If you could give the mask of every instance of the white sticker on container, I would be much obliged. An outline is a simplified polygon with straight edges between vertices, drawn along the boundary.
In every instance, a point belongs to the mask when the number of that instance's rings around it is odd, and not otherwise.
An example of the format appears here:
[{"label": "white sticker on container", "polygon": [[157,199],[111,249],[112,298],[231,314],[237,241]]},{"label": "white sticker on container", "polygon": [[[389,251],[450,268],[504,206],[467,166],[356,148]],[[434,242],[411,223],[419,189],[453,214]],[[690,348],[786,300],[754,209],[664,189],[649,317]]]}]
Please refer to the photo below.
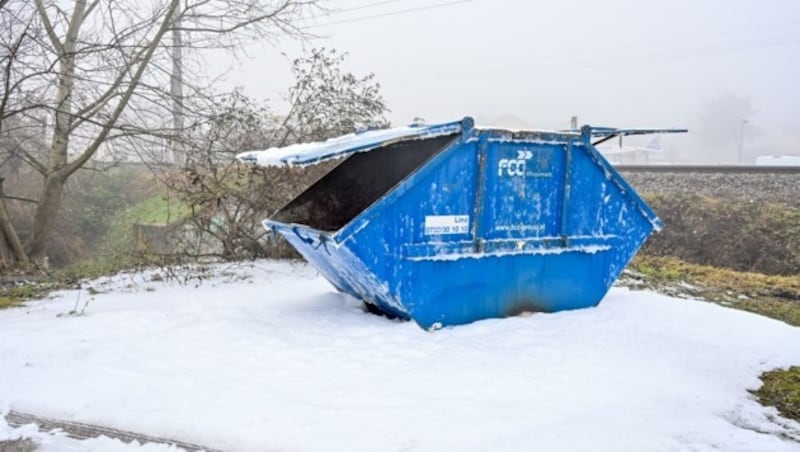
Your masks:
[{"label": "white sticker on container", "polygon": [[425,216],[424,233],[426,235],[464,234],[469,232],[469,227],[470,219],[469,215],[440,215],[438,216]]}]

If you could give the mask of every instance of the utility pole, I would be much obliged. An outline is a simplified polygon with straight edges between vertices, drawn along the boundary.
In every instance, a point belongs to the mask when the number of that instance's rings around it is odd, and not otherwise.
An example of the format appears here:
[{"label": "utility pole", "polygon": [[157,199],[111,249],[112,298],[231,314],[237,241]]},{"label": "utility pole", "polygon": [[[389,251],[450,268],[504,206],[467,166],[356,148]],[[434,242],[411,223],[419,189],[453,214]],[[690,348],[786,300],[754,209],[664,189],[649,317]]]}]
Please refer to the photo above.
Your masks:
[{"label": "utility pole", "polygon": [[[182,36],[180,28],[180,21],[179,19],[174,22],[172,33],[172,71],[170,79],[170,93],[172,98],[173,108],[173,138],[172,142],[173,164],[180,167],[187,163],[182,134],[184,127],[183,83],[182,44]],[[177,10],[175,16],[180,17],[181,11]]]},{"label": "utility pole", "polygon": [[747,119],[741,119],[740,126],[739,140],[738,153],[738,163],[741,164],[743,163],[743,135],[745,125],[749,123]]}]

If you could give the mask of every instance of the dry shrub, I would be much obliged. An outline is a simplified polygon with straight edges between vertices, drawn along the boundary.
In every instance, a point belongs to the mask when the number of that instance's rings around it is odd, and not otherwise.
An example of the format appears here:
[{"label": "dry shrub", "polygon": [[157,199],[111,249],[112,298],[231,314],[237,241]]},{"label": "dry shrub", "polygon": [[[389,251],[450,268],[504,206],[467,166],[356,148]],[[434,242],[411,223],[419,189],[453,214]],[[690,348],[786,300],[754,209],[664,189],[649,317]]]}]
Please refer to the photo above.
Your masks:
[{"label": "dry shrub", "polygon": [[[149,197],[163,188],[159,186],[152,173],[145,167],[129,167],[112,168],[103,171],[89,170],[78,171],[67,183],[63,210],[57,221],[58,225],[47,245],[48,263],[54,267],[62,267],[83,259],[94,257],[99,251],[98,247],[110,228],[112,219],[116,213]],[[5,194],[20,198],[35,200],[40,197],[43,181],[39,174],[29,169],[25,169],[7,177]],[[11,219],[22,241],[27,239],[32,228],[36,204],[31,202],[8,198],[7,203]]]},{"label": "dry shrub", "polygon": [[265,257],[276,258],[297,258],[297,253],[280,237],[272,237],[261,225],[262,221],[301,193],[330,170],[336,164],[330,162],[307,167],[264,167],[241,163],[234,163],[224,166],[211,166],[187,169],[168,178],[167,184],[180,200],[188,206],[191,213],[171,241],[179,246],[171,252],[195,257],[212,256],[228,260],[252,259]]}]

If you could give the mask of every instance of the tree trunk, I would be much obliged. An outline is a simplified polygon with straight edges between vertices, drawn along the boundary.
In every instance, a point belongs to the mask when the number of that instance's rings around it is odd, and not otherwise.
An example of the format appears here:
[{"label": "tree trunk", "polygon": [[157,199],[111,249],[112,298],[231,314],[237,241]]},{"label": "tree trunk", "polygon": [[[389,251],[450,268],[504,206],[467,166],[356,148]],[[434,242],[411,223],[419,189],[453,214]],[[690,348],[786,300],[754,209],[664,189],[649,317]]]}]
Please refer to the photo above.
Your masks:
[{"label": "tree trunk", "polygon": [[46,256],[46,250],[48,242],[57,224],[63,202],[64,190],[66,179],[58,173],[48,175],[45,181],[44,190],[36,209],[33,227],[31,234],[26,243],[29,257],[37,262]]},{"label": "tree trunk", "polygon": [[10,266],[19,263],[28,264],[28,258],[21,243],[14,227],[10,220],[10,216],[7,211],[3,189],[3,179],[0,177],[0,258],[2,258],[2,262]]},{"label": "tree trunk", "polygon": [[[35,213],[33,229],[25,244],[30,258],[39,263],[46,255],[47,245],[57,223],[63,202],[64,186],[69,175],[67,167],[70,136],[74,118],[72,101],[75,71],[75,51],[86,8],[86,0],[76,0],[63,43],[54,40],[54,44],[59,51],[60,67],[55,102],[55,122],[42,195]],[[47,17],[41,2],[37,1],[37,7],[43,20]]]},{"label": "tree trunk", "polygon": [[175,29],[172,32],[172,68],[170,84],[173,107],[173,125],[174,129],[172,142],[173,160],[172,162],[176,167],[181,168],[187,165],[187,156],[182,135],[184,130],[183,65],[183,46],[182,33],[180,29],[179,11],[174,25]]}]

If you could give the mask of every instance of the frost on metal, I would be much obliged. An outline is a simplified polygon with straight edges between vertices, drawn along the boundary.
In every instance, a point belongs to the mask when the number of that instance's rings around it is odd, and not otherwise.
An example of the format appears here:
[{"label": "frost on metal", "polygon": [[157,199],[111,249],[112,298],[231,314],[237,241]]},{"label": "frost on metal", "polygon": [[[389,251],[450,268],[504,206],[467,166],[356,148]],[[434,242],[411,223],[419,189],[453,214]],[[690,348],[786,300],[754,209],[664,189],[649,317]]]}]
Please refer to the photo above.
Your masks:
[{"label": "frost on metal", "polygon": [[439,254],[431,256],[417,257],[412,257],[408,260],[415,261],[451,261],[463,259],[475,259],[498,258],[526,255],[556,255],[566,253],[578,252],[590,254],[593,254],[610,250],[610,246],[606,245],[593,245],[589,246],[580,246],[557,248],[544,248],[524,250],[514,250],[483,252],[474,252],[459,254]]},{"label": "frost on metal", "polygon": [[387,145],[397,141],[429,138],[453,133],[458,131],[460,124],[456,123],[437,128],[423,127],[405,127],[375,130],[349,134],[321,142],[300,143],[283,147],[277,147],[264,150],[254,150],[241,153],[236,156],[239,161],[266,166],[304,165],[316,163],[331,158],[342,158],[356,152],[366,152],[378,147]]},{"label": "frost on metal", "polygon": [[469,117],[461,121],[431,126],[415,126],[353,134],[324,142],[241,154],[240,159],[261,164],[306,165],[337,158],[340,162],[323,177],[264,222],[265,227],[282,235],[339,290],[366,302],[390,316],[413,320],[426,329],[461,324],[492,317],[503,317],[531,311],[551,312],[595,306],[649,235],[662,226],[660,220],[615,169],[594,149],[593,140],[621,134],[641,134],[642,130],[583,127],[580,131],[516,131],[476,127]]}]

